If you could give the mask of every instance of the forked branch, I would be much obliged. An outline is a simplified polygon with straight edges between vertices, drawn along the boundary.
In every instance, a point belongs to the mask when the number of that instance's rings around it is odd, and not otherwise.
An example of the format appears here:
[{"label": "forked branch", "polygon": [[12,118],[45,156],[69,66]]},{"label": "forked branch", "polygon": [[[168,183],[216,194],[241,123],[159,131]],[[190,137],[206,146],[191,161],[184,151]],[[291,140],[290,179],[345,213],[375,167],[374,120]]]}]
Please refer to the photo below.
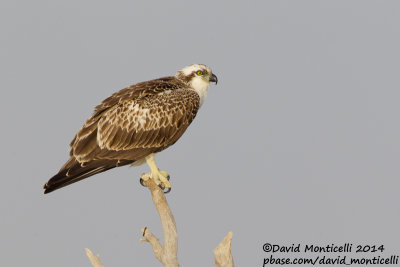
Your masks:
[{"label": "forked branch", "polygon": [[150,243],[153,249],[154,254],[157,259],[165,266],[172,267],[178,267],[179,265],[177,257],[178,244],[178,240],[176,224],[172,213],[170,209],[164,194],[163,190],[158,187],[152,179],[147,179],[149,180],[143,181],[144,185],[150,190],[153,202],[155,206],[160,217],[162,227],[164,235],[164,243],[165,244],[161,245],[158,239],[145,227],[142,228],[142,233],[143,237],[140,241],[145,241]]},{"label": "forked branch", "polygon": [[221,243],[213,250],[216,267],[232,267],[234,266],[233,259],[231,252],[231,242],[233,234],[234,233],[230,232],[227,235],[221,242]]},{"label": "forked branch", "polygon": [[[164,235],[164,244],[162,245],[157,237],[153,235],[147,227],[142,227],[142,236],[141,241],[149,242],[152,246],[155,257],[162,263],[164,267],[179,267],[177,256],[178,244],[178,240],[176,224],[172,213],[167,202],[163,191],[155,183],[151,178],[142,182],[150,190],[153,202],[160,217],[162,227]],[[231,248],[232,232],[229,233],[214,250],[214,256],[216,267],[234,267],[233,258],[231,252]],[[86,249],[87,254],[93,266],[94,267],[104,267],[100,261],[98,256],[96,256],[88,249]]]},{"label": "forked branch", "polygon": [[104,266],[101,262],[99,258],[99,255],[94,255],[90,249],[86,248],[85,250],[88,257],[93,267],[104,267]]}]

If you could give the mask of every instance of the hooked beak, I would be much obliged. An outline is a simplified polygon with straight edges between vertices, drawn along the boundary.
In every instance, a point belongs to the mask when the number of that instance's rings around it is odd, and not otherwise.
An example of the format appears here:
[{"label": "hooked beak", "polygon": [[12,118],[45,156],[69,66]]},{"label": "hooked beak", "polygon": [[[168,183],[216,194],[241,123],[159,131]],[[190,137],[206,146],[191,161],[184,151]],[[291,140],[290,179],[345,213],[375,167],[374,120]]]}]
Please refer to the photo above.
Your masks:
[{"label": "hooked beak", "polygon": [[210,82],[215,82],[216,85],[218,83],[218,79],[216,75],[214,74],[212,74],[209,79]]}]

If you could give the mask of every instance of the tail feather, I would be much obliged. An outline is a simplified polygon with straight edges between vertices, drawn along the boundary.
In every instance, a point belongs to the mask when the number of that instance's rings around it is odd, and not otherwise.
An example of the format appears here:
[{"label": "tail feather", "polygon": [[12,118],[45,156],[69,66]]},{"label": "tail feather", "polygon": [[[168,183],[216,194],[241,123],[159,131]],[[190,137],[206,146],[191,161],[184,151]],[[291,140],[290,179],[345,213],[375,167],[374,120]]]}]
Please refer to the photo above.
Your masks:
[{"label": "tail feather", "polygon": [[91,176],[105,171],[116,167],[125,165],[135,162],[131,160],[95,160],[82,164],[77,161],[73,156],[67,162],[60,170],[57,174],[52,177],[44,186],[45,191],[43,192],[46,194],[58,189],[79,181],[86,178]]}]

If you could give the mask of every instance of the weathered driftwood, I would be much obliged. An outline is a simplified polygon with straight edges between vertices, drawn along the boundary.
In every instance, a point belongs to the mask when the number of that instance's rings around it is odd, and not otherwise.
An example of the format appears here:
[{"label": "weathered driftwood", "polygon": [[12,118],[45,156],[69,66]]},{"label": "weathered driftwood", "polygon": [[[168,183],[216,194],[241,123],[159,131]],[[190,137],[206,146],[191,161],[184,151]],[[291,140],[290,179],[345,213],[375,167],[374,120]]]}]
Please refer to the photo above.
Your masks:
[{"label": "weathered driftwood", "polygon": [[93,267],[104,267],[104,266],[101,262],[99,258],[99,255],[94,255],[90,249],[86,248],[85,250],[88,257]]},{"label": "weathered driftwood", "polygon": [[145,227],[142,228],[142,233],[143,237],[140,241],[145,241],[150,243],[153,249],[154,254],[157,259],[165,266],[172,267],[178,267],[179,265],[177,256],[178,244],[178,239],[176,225],[173,215],[170,209],[164,194],[163,190],[156,185],[152,179],[149,179],[143,182],[146,187],[150,190],[153,202],[155,206],[160,217],[162,227],[164,235],[164,242],[162,246],[158,239]]},{"label": "weathered driftwood", "polygon": [[[162,227],[164,235],[164,242],[162,246],[157,237],[153,235],[147,227],[143,227],[141,232],[143,237],[141,241],[149,242],[152,246],[155,257],[162,263],[164,267],[180,267],[177,257],[178,243],[178,239],[176,225],[174,218],[163,192],[154,182],[151,178],[142,183],[150,190],[153,202],[160,217]],[[229,233],[214,250],[214,256],[216,267],[234,267],[231,251],[232,232]],[[91,262],[93,267],[104,267],[100,261],[98,255],[96,256],[88,249],[85,250]]]},{"label": "weathered driftwood", "polygon": [[213,250],[216,267],[232,267],[234,266],[233,259],[231,252],[231,242],[233,234],[234,233],[230,232],[227,235],[221,242],[221,243]]}]

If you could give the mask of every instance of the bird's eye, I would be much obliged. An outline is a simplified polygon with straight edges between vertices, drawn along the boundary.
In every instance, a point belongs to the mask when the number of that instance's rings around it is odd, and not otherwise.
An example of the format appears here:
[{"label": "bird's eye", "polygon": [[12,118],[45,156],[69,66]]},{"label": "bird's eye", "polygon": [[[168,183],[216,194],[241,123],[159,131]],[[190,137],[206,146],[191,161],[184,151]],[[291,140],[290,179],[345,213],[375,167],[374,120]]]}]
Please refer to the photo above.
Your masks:
[{"label": "bird's eye", "polygon": [[195,73],[198,75],[203,75],[203,72],[200,70],[199,70]]}]

